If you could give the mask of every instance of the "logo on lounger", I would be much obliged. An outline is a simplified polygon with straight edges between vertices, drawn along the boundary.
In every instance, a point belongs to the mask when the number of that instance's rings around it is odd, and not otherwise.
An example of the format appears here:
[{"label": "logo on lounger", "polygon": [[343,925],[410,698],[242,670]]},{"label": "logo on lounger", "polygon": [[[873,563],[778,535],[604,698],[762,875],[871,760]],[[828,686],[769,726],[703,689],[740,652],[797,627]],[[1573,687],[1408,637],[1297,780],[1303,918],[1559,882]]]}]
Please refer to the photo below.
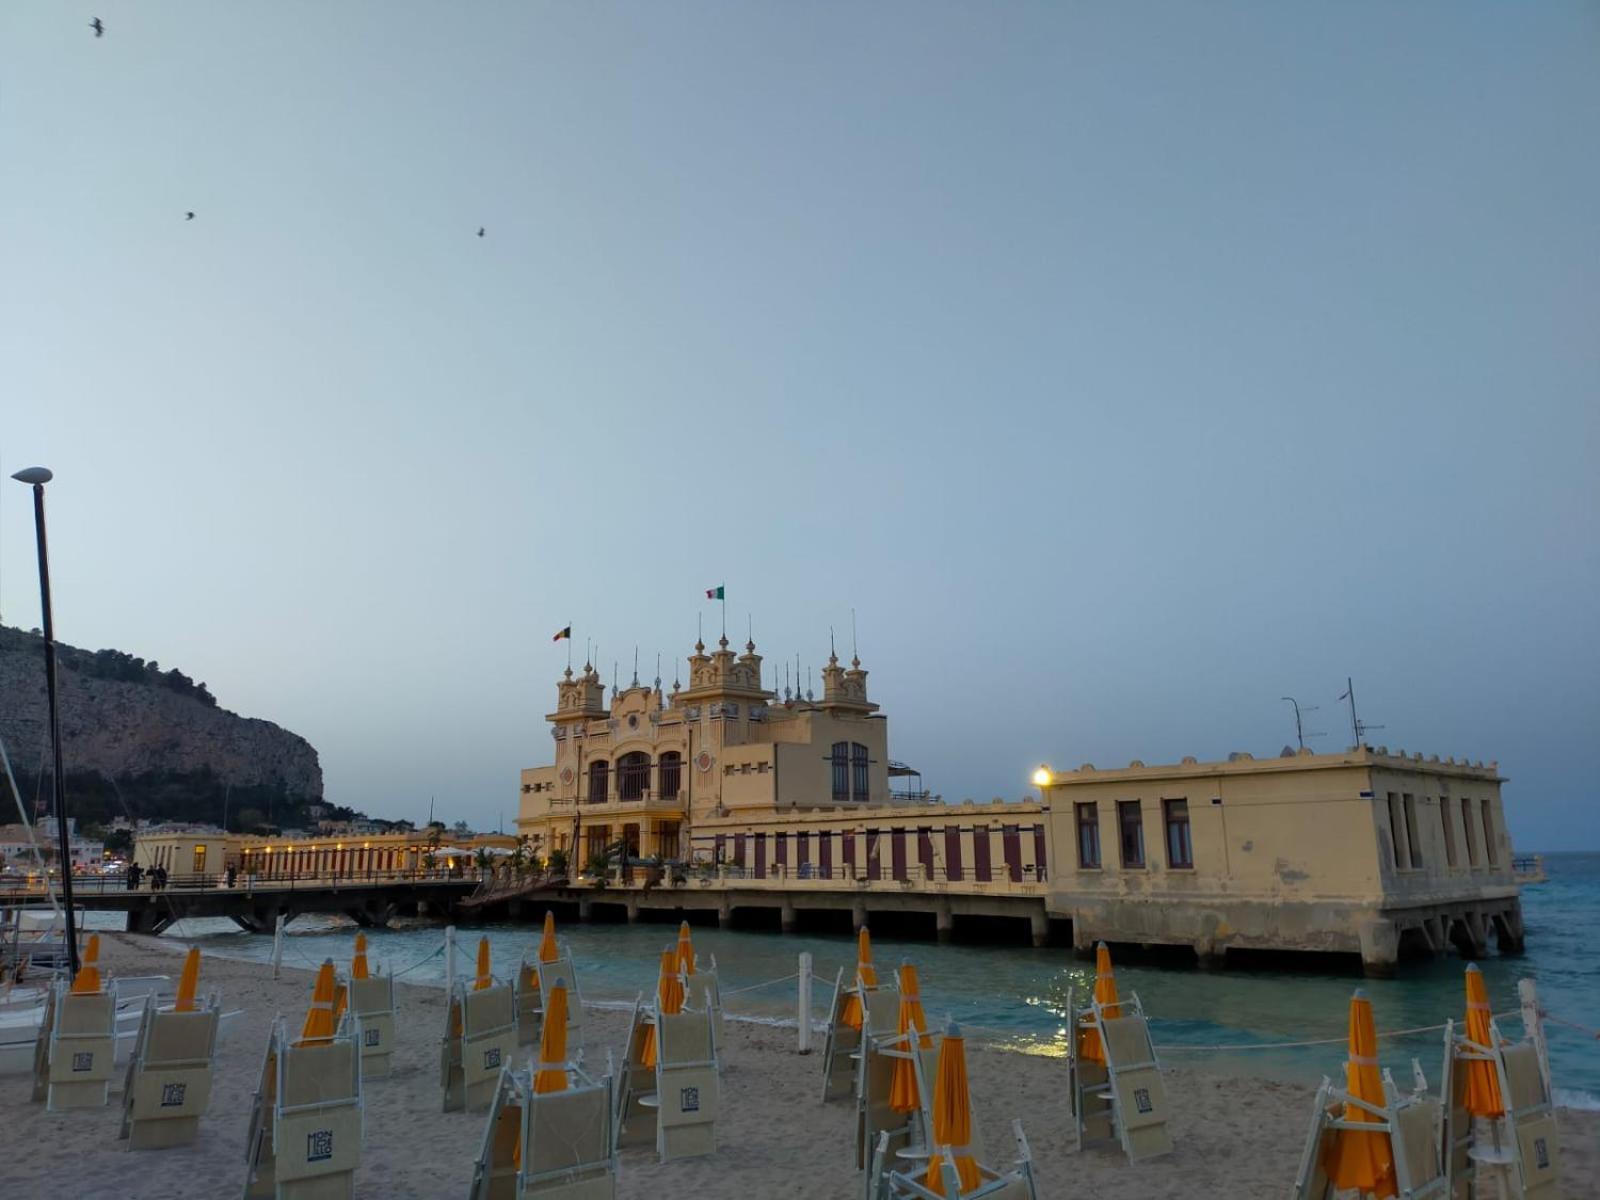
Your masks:
[{"label": "logo on lounger", "polygon": [[329,1160],[333,1155],[333,1133],[331,1129],[310,1132],[307,1136],[307,1162],[317,1162]]},{"label": "logo on lounger", "polygon": [[162,1086],[160,1107],[179,1107],[185,1104],[187,1083],[169,1083]]},{"label": "logo on lounger", "polygon": [[72,1055],[72,1072],[87,1072],[93,1070],[94,1052],[79,1052]]},{"label": "logo on lounger", "polygon": [[501,1047],[492,1047],[484,1051],[483,1058],[484,1069],[489,1070],[499,1069],[501,1062]]},{"label": "logo on lounger", "polygon": [[1153,1112],[1153,1106],[1148,1088],[1135,1088],[1133,1093],[1136,1111],[1140,1114],[1147,1114]]},{"label": "logo on lounger", "polygon": [[698,1087],[682,1087],[680,1091],[680,1112],[698,1112],[700,1108],[700,1099]]},{"label": "logo on lounger", "polygon": [[1533,1142],[1535,1153],[1536,1169],[1547,1170],[1551,1166],[1547,1138],[1535,1138]]},{"label": "logo on lounger", "polygon": [[368,1047],[376,1047],[380,1045],[380,1039],[381,1031],[377,1028],[369,1028],[363,1031],[364,1035],[364,1045]]}]

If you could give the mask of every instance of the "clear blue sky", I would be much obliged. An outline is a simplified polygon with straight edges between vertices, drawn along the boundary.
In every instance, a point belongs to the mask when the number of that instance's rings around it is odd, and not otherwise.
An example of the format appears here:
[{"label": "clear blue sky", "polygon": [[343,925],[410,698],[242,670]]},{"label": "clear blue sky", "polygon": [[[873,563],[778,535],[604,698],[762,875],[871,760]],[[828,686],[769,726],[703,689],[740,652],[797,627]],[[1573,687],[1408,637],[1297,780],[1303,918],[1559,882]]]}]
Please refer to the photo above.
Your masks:
[{"label": "clear blue sky", "polygon": [[[1031,766],[1276,752],[1294,733],[1285,693],[1314,705],[1318,749],[1350,742],[1337,697],[1352,674],[1375,742],[1502,762],[1513,831],[1524,848],[1600,846],[1593,753],[1600,706],[1600,10],[1583,3],[1116,4],[776,3],[17,3],[0,8],[0,462],[49,464],[60,636],[156,658],[207,681],[226,706],[300,731],[321,750],[330,797],[381,814],[511,819],[520,767],[548,761],[560,625],[599,642],[603,673],[688,652],[705,587],[726,582],[739,641],[750,612],[762,651],[819,665],[855,607],[872,691],[892,717],[891,746],[948,798],[1021,795]],[[9,624],[38,623],[24,490],[8,481],[0,518],[0,605]]]}]

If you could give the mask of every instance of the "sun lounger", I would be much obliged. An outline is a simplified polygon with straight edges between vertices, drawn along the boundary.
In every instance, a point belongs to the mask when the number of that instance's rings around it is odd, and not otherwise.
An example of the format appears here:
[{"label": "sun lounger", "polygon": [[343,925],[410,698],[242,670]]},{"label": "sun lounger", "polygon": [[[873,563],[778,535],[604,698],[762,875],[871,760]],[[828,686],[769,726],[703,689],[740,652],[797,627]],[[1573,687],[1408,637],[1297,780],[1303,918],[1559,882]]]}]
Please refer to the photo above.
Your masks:
[{"label": "sun lounger", "polygon": [[469,1200],[614,1200],[617,1165],[613,1117],[613,1083],[610,1074],[595,1082],[575,1066],[568,1068],[574,1082],[566,1090],[539,1094],[533,1090],[534,1069],[503,1071],[492,1098],[484,1140],[475,1169]]},{"label": "sun lounger", "polygon": [[[1452,1022],[1447,1028],[1442,1091],[1445,1101],[1440,1141],[1449,1181],[1449,1194],[1459,1200],[1466,1200],[1476,1192],[1475,1181],[1486,1163],[1509,1171],[1523,1200],[1550,1200],[1561,1195],[1558,1127],[1535,1045],[1531,1038],[1509,1043],[1503,1039],[1498,1021],[1490,1020],[1490,1047],[1476,1046],[1463,1035],[1463,1027]],[[1480,1144],[1475,1135],[1475,1123],[1465,1104],[1467,1077],[1466,1064],[1475,1059],[1493,1062],[1506,1112],[1505,1121],[1480,1124],[1498,1144]]]},{"label": "sun lounger", "polygon": [[685,1007],[692,1010],[706,1011],[711,1014],[715,1049],[720,1059],[725,1052],[722,1025],[724,1018],[720,995],[720,987],[715,956],[707,956],[706,962],[697,961],[695,974],[684,976],[685,990]]},{"label": "sun lounger", "polygon": [[537,960],[525,957],[517,969],[514,983],[517,1020],[517,1046],[536,1046],[540,1037],[542,1013],[542,994]]},{"label": "sun lounger", "polygon": [[[1073,1035],[1069,1040],[1070,1095],[1077,1149],[1090,1142],[1115,1139],[1132,1162],[1171,1152],[1172,1144],[1167,1127],[1169,1111],[1161,1069],[1150,1038],[1147,1021],[1136,993],[1118,1002],[1112,1017],[1092,997],[1087,1009],[1074,1009],[1069,996],[1069,1011],[1074,1012]],[[1081,1056],[1077,1032],[1087,1028],[1097,1030],[1106,1057],[1104,1065]]]},{"label": "sun lounger", "polygon": [[195,1139],[211,1093],[214,1057],[221,1012],[214,994],[191,1011],[179,1012],[147,1005],[126,1073],[122,1120],[119,1135],[134,1150],[166,1148],[188,1144]]},{"label": "sun lounger", "polygon": [[348,1005],[359,1019],[361,1034],[360,1056],[362,1078],[386,1078],[391,1072],[391,1060],[396,1040],[394,986],[392,975],[382,974],[348,981]]},{"label": "sun lounger", "polygon": [[244,1197],[250,1200],[350,1200],[354,1195],[354,1174],[360,1162],[363,1137],[363,1108],[357,1035],[360,1019],[347,1014],[333,1038],[300,1044],[289,1041],[281,1020],[274,1022],[252,1111],[246,1142],[247,1168]]},{"label": "sun lounger", "polygon": [[510,985],[500,984],[474,991],[469,983],[458,983],[448,1006],[446,1031],[441,1052],[441,1081],[444,1111],[485,1109],[495,1093],[501,1069],[511,1065],[516,1048],[515,1002]]},{"label": "sun lounger", "polygon": [[841,1018],[844,1003],[849,991],[843,985],[844,968],[840,968],[837,973],[828,1012],[824,1044],[822,1098],[824,1102],[850,1095],[855,1078],[855,1061],[852,1056],[860,1049],[861,1031],[843,1024]]},{"label": "sun lounger", "polygon": [[50,988],[36,1046],[33,1100],[44,1099],[50,1112],[75,1108],[104,1106],[108,1102],[110,1081],[114,1070],[117,1002],[115,986],[109,982],[103,991],[74,994],[63,979]]},{"label": "sun lounger", "polygon": [[[1445,1200],[1449,1192],[1438,1144],[1439,1104],[1434,1100],[1401,1095],[1388,1072],[1384,1072],[1386,1103],[1382,1106],[1367,1105],[1324,1079],[1316,1097],[1311,1126],[1292,1194],[1294,1200],[1330,1200],[1336,1194],[1325,1168],[1333,1140],[1341,1128],[1379,1134],[1389,1140],[1394,1160],[1397,1200]],[[1353,1104],[1377,1119],[1369,1122],[1345,1121],[1346,1104]]]},{"label": "sun lounger", "polygon": [[[962,1192],[953,1166],[947,1163],[943,1177],[944,1197],[928,1188],[922,1178],[925,1168],[921,1167],[908,1171],[885,1170],[873,1200],[1037,1200],[1038,1195],[1032,1165],[1031,1151],[1019,1120],[1013,1122],[1013,1132],[1018,1152],[1016,1160],[1004,1170],[990,1167],[978,1160],[979,1183],[973,1188]],[[880,1147],[874,1158],[885,1164],[892,1161],[887,1149],[887,1133],[880,1135]]]},{"label": "sun lounger", "polygon": [[715,1152],[715,1121],[719,1099],[719,1074],[710,1014],[705,1012],[685,1012],[677,1014],[657,1016],[657,1062],[656,1066],[657,1148],[662,1161],[709,1154]]},{"label": "sun lounger", "polygon": [[[857,1107],[856,1169],[866,1169],[880,1131],[891,1132],[891,1154],[916,1145],[926,1145],[926,1126],[921,1113],[907,1115],[896,1111],[890,1103],[896,1060],[912,1057],[907,1047],[911,1040],[898,1034],[899,992],[887,989],[869,993],[863,1012],[862,1039],[855,1058],[856,1071],[855,1088]],[[937,1049],[917,1050],[918,1068],[930,1079],[936,1064]],[[919,1078],[918,1093],[920,1100],[926,1095]]]},{"label": "sun lounger", "polygon": [[570,952],[564,945],[560,955],[555,961],[538,963],[538,969],[542,995],[547,995],[558,980],[564,981],[568,994],[568,1036],[570,1044],[581,1047],[584,1042],[583,1030],[584,1026],[583,1005],[577,977]]},{"label": "sun lounger", "polygon": [[655,1146],[657,1139],[657,1106],[654,1101],[656,1082],[655,1068],[643,1064],[643,1048],[647,1030],[653,1018],[646,1012],[641,998],[636,998],[627,1041],[617,1097],[618,1144],[628,1146]]}]

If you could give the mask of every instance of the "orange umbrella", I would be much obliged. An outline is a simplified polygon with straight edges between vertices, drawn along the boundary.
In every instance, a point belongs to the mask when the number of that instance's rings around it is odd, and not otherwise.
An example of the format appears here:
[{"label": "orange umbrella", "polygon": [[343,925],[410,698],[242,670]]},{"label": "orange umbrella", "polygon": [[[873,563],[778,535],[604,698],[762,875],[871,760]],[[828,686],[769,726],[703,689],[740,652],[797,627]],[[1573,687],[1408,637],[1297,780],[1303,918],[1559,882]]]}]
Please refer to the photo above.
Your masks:
[{"label": "orange umbrella", "polygon": [[195,1012],[200,960],[200,951],[197,945],[189,949],[181,974],[173,1011],[178,1012]]},{"label": "orange umbrella", "polygon": [[840,1023],[857,1031],[863,1028],[863,1011],[861,995],[862,991],[877,989],[877,979],[872,960],[870,933],[864,924],[858,932],[858,963],[856,973],[856,988],[847,994],[840,1018]]},{"label": "orange umbrella", "polygon": [[86,944],[81,960],[79,969],[72,982],[71,989],[72,994],[92,994],[102,991],[101,976],[97,965],[100,945],[98,934],[91,934]]},{"label": "orange umbrella", "polygon": [[[899,969],[899,984],[900,994],[897,1033],[903,1037],[914,1031],[921,1036],[915,1039],[907,1038],[903,1048],[912,1052],[931,1046],[931,1040],[926,1033],[926,1018],[920,997],[917,969],[910,963],[905,961]],[[890,1096],[890,1105],[897,1112],[910,1113],[916,1110],[919,1102],[914,1063],[909,1058],[895,1060]]]},{"label": "orange umbrella", "polygon": [[493,986],[494,981],[490,969],[490,947],[486,937],[481,937],[477,953],[476,972],[473,990],[485,990]]},{"label": "orange umbrella", "polygon": [[[1381,1200],[1398,1195],[1392,1145],[1386,1132],[1336,1129],[1324,1157],[1323,1168],[1337,1190],[1355,1190]],[[1349,1022],[1349,1049],[1346,1067],[1346,1090],[1352,1097],[1381,1108],[1386,1105],[1385,1091],[1377,1059],[1376,1034],[1371,1005],[1363,990],[1357,989],[1351,1000]],[[1346,1103],[1343,1120],[1370,1124],[1381,1119],[1358,1105]]]},{"label": "orange umbrella", "polygon": [[964,1040],[958,1027],[951,1023],[940,1046],[933,1102],[933,1129],[934,1149],[929,1160],[924,1186],[936,1195],[944,1196],[943,1166],[947,1158],[952,1161],[959,1179],[959,1190],[964,1193],[976,1187],[981,1182],[977,1163],[968,1150],[972,1135],[971,1101],[964,1051]]},{"label": "orange umbrella", "polygon": [[[662,952],[658,982],[657,1005],[657,1015],[675,1015],[681,1012],[685,996],[683,984],[677,968],[677,951],[670,948]],[[657,1028],[655,1024],[647,1025],[641,1052],[641,1063],[644,1067],[653,1068],[657,1060]]]},{"label": "orange umbrella", "polygon": [[[1487,1058],[1470,1058],[1465,1061],[1466,1083],[1465,1106],[1471,1114],[1478,1117],[1493,1118],[1503,1116],[1505,1111],[1495,1063]],[[1466,1038],[1486,1053],[1491,1052],[1490,1006],[1482,973],[1475,964],[1469,964],[1466,970],[1466,993],[1467,997]]]},{"label": "orange umbrella", "polygon": [[367,954],[367,942],[364,933],[357,933],[355,941],[355,947],[351,970],[351,978],[355,980],[364,980],[370,978]]},{"label": "orange umbrella", "polygon": [[677,947],[677,958],[683,975],[693,975],[695,971],[695,956],[692,943],[689,923],[685,920],[680,925]]},{"label": "orange umbrella", "polygon": [[319,969],[315,979],[312,1001],[303,1025],[300,1044],[304,1045],[309,1042],[330,1040],[334,1034],[335,975],[332,960],[328,958]]},{"label": "orange umbrella", "polygon": [[535,1074],[534,1091],[539,1094],[561,1091],[569,1088],[565,1065],[567,1052],[568,1010],[567,990],[564,979],[559,979],[553,984],[547,999],[540,1049],[540,1068]]},{"label": "orange umbrella", "polygon": [[544,921],[542,937],[539,948],[538,955],[539,961],[545,963],[556,962],[559,958],[559,950],[556,938],[556,927],[553,912],[547,910]]},{"label": "orange umbrella", "polygon": [[[1094,999],[1101,1007],[1103,1017],[1114,1018],[1119,1015],[1118,992],[1108,947],[1105,942],[1097,943],[1096,956],[1096,978],[1094,990]],[[1079,1031],[1079,1056],[1084,1060],[1105,1065],[1106,1059],[1098,1029],[1091,1027]]]}]

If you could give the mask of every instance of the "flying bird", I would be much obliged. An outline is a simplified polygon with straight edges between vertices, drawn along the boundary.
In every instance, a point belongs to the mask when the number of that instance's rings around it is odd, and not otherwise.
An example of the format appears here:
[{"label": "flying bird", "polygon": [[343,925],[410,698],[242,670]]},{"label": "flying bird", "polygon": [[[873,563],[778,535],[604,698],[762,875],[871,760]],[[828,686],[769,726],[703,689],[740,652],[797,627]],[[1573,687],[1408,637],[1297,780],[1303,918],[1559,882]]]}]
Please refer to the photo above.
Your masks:
[{"label": "flying bird", "polygon": [[477,236],[482,239],[485,235],[485,228],[480,226],[477,232]]},{"label": "flying bird", "polygon": [[103,37],[104,31],[104,25],[100,18],[96,17],[89,25],[94,31],[96,38]]},{"label": "flying bird", "polygon": [[195,212],[191,211],[186,211],[186,221],[192,221],[196,216]]}]

